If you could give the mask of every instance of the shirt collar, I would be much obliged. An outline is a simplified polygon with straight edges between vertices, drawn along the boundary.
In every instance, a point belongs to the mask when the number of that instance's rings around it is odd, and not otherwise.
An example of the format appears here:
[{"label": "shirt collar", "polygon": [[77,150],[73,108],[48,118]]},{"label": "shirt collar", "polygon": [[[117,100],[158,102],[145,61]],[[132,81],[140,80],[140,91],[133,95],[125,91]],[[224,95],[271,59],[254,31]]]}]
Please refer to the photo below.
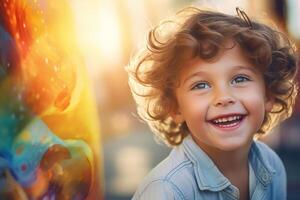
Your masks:
[{"label": "shirt collar", "polygon": [[[190,135],[184,139],[183,143],[183,147],[184,151],[189,159],[191,160],[194,165],[194,171],[197,184],[200,190],[220,191],[231,185],[230,181],[222,174],[213,162],[209,157],[195,142]],[[268,159],[264,159],[262,153],[255,142],[253,142],[250,150],[249,157],[250,163],[253,169],[255,175],[258,180],[265,186],[271,182],[272,176],[275,172],[275,171],[268,162]]]},{"label": "shirt collar", "polygon": [[191,136],[187,136],[184,140],[183,143],[183,147],[186,154],[189,159],[193,162],[194,166],[194,170],[197,183],[198,186],[200,190],[205,190],[218,191],[222,190],[228,186],[231,185],[230,181],[221,173],[213,162],[208,156],[194,141]]}]

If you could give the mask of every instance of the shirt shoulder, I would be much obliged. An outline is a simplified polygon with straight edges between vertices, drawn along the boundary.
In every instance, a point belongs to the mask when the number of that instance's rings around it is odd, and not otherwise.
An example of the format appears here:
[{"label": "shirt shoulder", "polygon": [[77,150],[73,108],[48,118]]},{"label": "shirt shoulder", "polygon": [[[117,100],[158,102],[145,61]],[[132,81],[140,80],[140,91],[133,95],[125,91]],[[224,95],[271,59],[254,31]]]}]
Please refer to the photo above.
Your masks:
[{"label": "shirt shoulder", "polygon": [[183,199],[181,194],[173,184],[167,180],[161,179],[156,179],[158,180],[154,180],[145,185],[145,187],[141,187],[134,195],[132,199],[135,200],[148,200],[159,199],[163,200],[176,199]]},{"label": "shirt shoulder", "polygon": [[185,199],[184,197],[186,192],[185,190],[189,187],[193,187],[193,181],[196,181],[193,177],[193,168],[192,163],[185,155],[180,147],[172,150],[168,157],[156,166],[145,178],[139,186],[133,197],[134,200],[147,199]]},{"label": "shirt shoulder", "polygon": [[268,183],[270,183],[269,198],[272,199],[274,198],[279,199],[286,199],[287,186],[287,182],[286,171],[282,161],[280,158],[273,149],[272,149],[267,145],[262,142],[256,140],[255,144],[257,148],[256,153],[261,163],[263,163],[266,168],[269,172],[271,174],[270,179],[265,176],[265,172],[261,170],[263,169],[263,168],[258,166],[256,170],[257,171],[262,172],[258,174],[258,178]]},{"label": "shirt shoulder", "polygon": [[260,158],[262,162],[264,162],[266,166],[267,167],[272,171],[274,172],[280,170],[278,171],[284,170],[284,166],[282,161],[275,151],[266,144],[260,141],[255,141],[255,144],[257,148],[257,152],[256,152]]}]

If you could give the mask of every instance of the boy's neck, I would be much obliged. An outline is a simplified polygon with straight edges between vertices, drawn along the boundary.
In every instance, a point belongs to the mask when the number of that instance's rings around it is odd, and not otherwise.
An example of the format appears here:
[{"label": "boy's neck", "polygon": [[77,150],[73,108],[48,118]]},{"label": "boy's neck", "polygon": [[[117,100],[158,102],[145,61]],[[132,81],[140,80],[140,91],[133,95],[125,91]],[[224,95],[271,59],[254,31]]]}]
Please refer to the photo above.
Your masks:
[{"label": "boy's neck", "polygon": [[226,174],[230,174],[233,172],[237,172],[248,167],[248,156],[252,142],[252,141],[248,144],[238,149],[231,151],[224,151],[216,148],[212,148],[207,145],[196,140],[195,140],[198,145],[212,160],[221,172],[226,176]]},{"label": "boy's neck", "polygon": [[213,161],[222,173],[225,175],[228,173],[240,171],[243,168],[248,167],[248,156],[250,148],[250,147],[246,146],[238,150],[232,151],[216,151],[209,154],[209,155]]},{"label": "boy's neck", "polygon": [[212,160],[221,172],[234,186],[238,188],[239,192],[239,199],[244,200],[249,199],[249,165],[248,156],[252,142],[252,141],[248,144],[236,150],[232,151],[225,151],[218,149],[216,149],[209,147],[205,144],[195,141],[201,149],[206,152],[206,153]]}]

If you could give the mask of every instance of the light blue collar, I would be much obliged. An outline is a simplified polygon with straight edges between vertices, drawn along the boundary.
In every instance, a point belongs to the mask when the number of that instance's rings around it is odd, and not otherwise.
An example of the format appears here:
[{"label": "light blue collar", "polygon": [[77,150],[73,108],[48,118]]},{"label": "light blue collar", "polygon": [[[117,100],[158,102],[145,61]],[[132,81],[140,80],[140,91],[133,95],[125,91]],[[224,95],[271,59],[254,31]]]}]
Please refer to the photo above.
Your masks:
[{"label": "light blue collar", "polygon": [[198,186],[200,190],[204,190],[219,191],[224,189],[230,185],[231,185],[230,181],[221,173],[213,162],[208,156],[194,141],[191,136],[188,136],[184,139],[183,144],[184,150],[189,159],[193,162],[194,166],[194,170],[197,183]]},{"label": "light blue collar", "polygon": [[[190,135],[184,139],[183,143],[183,147],[184,151],[189,159],[193,162],[194,166],[194,171],[198,187],[201,190],[220,191],[231,185],[230,181],[222,174],[213,162],[209,157],[195,142]],[[267,161],[267,159],[264,159],[262,153],[257,146],[257,142],[253,142],[249,154],[249,159],[255,175],[258,180],[265,186],[269,184],[272,179],[272,175],[275,171]]]}]

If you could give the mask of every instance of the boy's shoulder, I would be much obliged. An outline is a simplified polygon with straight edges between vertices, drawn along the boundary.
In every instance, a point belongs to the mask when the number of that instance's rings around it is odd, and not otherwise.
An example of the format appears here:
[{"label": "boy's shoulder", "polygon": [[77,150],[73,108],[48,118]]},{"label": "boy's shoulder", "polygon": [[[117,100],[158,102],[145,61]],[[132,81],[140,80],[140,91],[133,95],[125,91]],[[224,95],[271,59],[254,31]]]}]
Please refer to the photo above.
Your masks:
[{"label": "boy's shoulder", "polygon": [[191,161],[187,158],[181,146],[173,148],[169,155],[154,168],[149,173],[144,180],[144,182],[151,182],[157,180],[172,181],[178,175],[184,171],[189,169],[192,165]]},{"label": "boy's shoulder", "polygon": [[266,187],[268,186],[273,189],[269,189],[269,199],[286,199],[286,186],[287,182],[286,171],[282,161],[275,151],[265,144],[259,141],[255,141],[250,153],[250,158],[252,166],[256,172],[256,177],[259,181],[261,183]]},{"label": "boy's shoulder", "polygon": [[[150,172],[145,178],[139,186],[133,198],[134,199],[140,199],[141,196],[145,196],[150,197],[150,195],[153,200],[155,197],[155,193],[160,194],[164,193],[164,194],[169,196],[165,198],[167,199],[172,198],[176,199],[176,197],[183,197],[182,188],[191,187],[191,181],[195,181],[193,177],[193,167],[192,163],[186,156],[181,146],[180,146],[173,149],[170,153],[167,158],[162,161],[154,168]],[[147,194],[144,193],[147,192]]]},{"label": "boy's shoulder", "polygon": [[281,163],[282,162],[281,160],[275,151],[269,146],[265,143],[261,141],[255,141],[254,143],[255,147],[253,148],[256,154],[264,161],[269,162],[269,164],[273,164],[279,162]]},{"label": "boy's shoulder", "polygon": [[269,172],[273,174],[282,173],[282,172],[285,173],[285,169],[282,161],[275,151],[273,149],[263,142],[259,141],[255,141],[252,149],[251,150],[251,154],[254,154],[255,159],[253,160],[259,160],[259,162],[263,164]]}]

